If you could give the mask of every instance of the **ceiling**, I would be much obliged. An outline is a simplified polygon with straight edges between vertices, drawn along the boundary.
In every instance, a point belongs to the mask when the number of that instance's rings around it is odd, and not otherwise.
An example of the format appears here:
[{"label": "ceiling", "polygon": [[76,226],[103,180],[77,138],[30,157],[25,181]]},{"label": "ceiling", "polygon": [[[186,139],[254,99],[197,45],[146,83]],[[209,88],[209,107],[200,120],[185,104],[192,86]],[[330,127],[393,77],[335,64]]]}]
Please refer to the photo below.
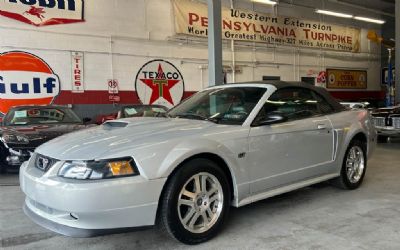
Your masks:
[{"label": "ceiling", "polygon": [[369,9],[374,10],[378,10],[380,11],[389,13],[393,15],[395,14],[395,0],[337,0],[338,4],[344,3],[345,4],[350,4],[360,6]]}]

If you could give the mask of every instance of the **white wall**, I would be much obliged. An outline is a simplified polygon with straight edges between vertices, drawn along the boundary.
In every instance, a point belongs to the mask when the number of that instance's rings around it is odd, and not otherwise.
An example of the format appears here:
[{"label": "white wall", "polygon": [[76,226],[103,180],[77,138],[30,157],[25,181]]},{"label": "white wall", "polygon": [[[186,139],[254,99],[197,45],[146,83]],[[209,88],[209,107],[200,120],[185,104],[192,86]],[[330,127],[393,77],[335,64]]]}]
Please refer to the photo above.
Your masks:
[{"label": "white wall", "polygon": [[[55,71],[61,78],[62,89],[71,90],[71,51],[85,51],[85,76],[84,80],[87,90],[107,90],[106,79],[114,78],[119,80],[121,90],[134,90],[134,82],[137,72],[144,63],[152,59],[161,58],[169,60],[179,68],[185,80],[185,91],[198,91],[207,85],[207,48],[204,39],[193,38],[186,40],[177,39],[174,35],[174,23],[172,6],[170,0],[85,0],[85,16],[86,22],[66,25],[57,25],[49,27],[35,27],[0,16],[0,52],[15,50],[24,50],[35,54],[43,58]],[[235,77],[237,82],[243,81],[260,80],[263,75],[274,75],[281,76],[283,80],[298,80],[310,70],[317,72],[330,67],[368,70],[368,90],[380,90],[380,47],[362,38],[361,53],[350,53],[283,47],[272,48],[263,44],[252,44],[236,43],[236,64],[240,66],[243,72]],[[256,11],[271,12],[278,11],[278,15],[294,16],[306,18],[319,18],[311,10],[286,6],[282,6],[277,10],[265,7]],[[230,65],[232,60],[232,54],[230,50],[230,42],[224,41],[224,65]],[[361,24],[334,18],[324,20],[350,26]],[[239,2],[237,7],[253,9],[255,5]],[[367,29],[363,29],[361,36],[366,37]],[[228,1],[223,2],[228,6]],[[365,28],[377,28],[375,26]],[[229,75],[228,80],[233,78]]]}]

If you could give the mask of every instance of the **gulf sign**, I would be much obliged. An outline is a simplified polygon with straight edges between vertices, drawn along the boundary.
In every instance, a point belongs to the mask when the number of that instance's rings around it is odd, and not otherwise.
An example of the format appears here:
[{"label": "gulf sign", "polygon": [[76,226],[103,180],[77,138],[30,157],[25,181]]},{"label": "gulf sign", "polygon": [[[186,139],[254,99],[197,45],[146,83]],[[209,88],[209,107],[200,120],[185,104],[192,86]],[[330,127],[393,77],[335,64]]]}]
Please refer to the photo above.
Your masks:
[{"label": "gulf sign", "polygon": [[30,105],[47,105],[51,104],[60,92],[60,82],[59,78],[45,61],[37,56],[26,52],[16,51],[2,53],[0,56],[0,112],[4,114],[13,106]]},{"label": "gulf sign", "polygon": [[0,0],[0,15],[33,25],[38,26],[73,23],[84,21],[83,15],[84,11],[84,4],[83,0]]}]

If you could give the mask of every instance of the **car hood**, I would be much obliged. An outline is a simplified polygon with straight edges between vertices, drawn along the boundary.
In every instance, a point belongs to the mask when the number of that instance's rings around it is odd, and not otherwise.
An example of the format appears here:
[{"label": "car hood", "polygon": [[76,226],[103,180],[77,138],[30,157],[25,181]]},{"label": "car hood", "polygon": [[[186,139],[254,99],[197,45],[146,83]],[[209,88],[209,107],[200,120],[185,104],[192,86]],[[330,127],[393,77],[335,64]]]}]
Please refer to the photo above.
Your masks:
[{"label": "car hood", "polygon": [[4,133],[19,135],[23,135],[28,138],[30,143],[26,147],[36,147],[50,140],[67,133],[88,127],[81,124],[50,124],[48,125],[40,125],[18,126],[8,126],[0,127],[0,134],[6,134]]},{"label": "car hood", "polygon": [[104,158],[117,152],[123,151],[129,148],[144,147],[148,147],[154,144],[162,143],[179,138],[194,136],[203,133],[213,127],[222,126],[208,121],[194,120],[175,118],[129,118],[107,122],[100,126],[62,136],[40,146],[35,152],[60,160],[91,160]]}]

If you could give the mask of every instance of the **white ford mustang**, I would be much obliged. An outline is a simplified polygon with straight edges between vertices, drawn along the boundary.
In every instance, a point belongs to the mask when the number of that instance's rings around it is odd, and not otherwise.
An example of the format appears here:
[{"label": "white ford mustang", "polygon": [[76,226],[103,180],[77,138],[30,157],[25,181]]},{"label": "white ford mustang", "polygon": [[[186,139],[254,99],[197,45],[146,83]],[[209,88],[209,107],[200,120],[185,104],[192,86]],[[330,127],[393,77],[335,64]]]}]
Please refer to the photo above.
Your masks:
[{"label": "white ford mustang", "polygon": [[367,159],[375,145],[376,135],[367,110],[346,110],[324,90],[300,83],[274,82],[261,82],[226,85],[209,88],[196,94],[173,109],[165,117],[147,118],[133,118],[111,121],[101,126],[62,136],[37,148],[31,159],[21,167],[20,176],[21,187],[26,196],[24,209],[27,215],[39,224],[49,229],[66,235],[87,237],[131,228],[157,224],[174,238],[186,244],[194,244],[206,241],[217,234],[227,217],[230,206],[238,207],[279,194],[320,182],[330,180],[344,189],[355,189],[362,183],[367,165]]}]

